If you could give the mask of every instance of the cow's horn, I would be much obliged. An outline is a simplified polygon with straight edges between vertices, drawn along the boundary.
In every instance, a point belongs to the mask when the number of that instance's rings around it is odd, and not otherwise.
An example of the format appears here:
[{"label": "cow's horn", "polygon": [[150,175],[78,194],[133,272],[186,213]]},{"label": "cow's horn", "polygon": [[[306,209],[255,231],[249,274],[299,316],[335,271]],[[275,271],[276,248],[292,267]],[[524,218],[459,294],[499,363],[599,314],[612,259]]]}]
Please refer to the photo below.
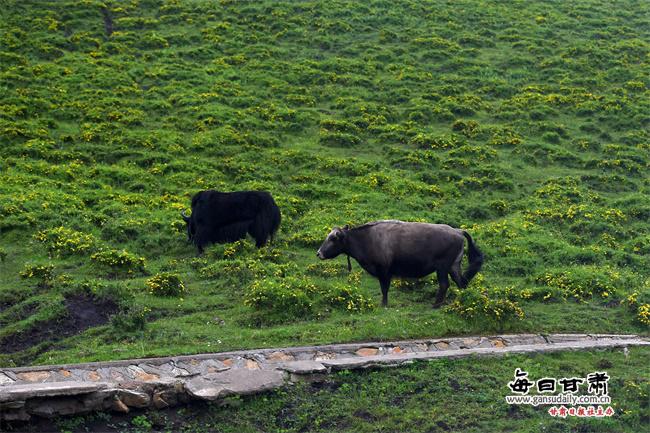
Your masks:
[{"label": "cow's horn", "polygon": [[184,209],[182,212],[181,210],[181,215],[185,221],[185,222],[189,222],[191,218],[186,215]]}]

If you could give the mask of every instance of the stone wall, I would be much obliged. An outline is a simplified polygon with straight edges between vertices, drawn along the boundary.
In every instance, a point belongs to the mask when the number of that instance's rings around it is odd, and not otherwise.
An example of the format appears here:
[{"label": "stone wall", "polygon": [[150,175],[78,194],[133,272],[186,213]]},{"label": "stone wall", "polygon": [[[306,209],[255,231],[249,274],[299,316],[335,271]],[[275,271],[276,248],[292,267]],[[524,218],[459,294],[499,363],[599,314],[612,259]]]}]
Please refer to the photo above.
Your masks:
[{"label": "stone wall", "polygon": [[631,335],[554,334],[550,335],[523,334],[509,335],[416,340],[374,343],[360,343],[256,350],[93,363],[0,369],[0,421],[27,421],[34,417],[48,417],[77,414],[100,410],[127,412],[132,408],[164,408],[196,399],[217,400],[230,395],[247,395],[275,389],[306,377],[312,380],[337,370],[399,365],[445,357],[500,355],[508,353],[520,353],[624,347],[635,345],[650,345],[650,339]]}]

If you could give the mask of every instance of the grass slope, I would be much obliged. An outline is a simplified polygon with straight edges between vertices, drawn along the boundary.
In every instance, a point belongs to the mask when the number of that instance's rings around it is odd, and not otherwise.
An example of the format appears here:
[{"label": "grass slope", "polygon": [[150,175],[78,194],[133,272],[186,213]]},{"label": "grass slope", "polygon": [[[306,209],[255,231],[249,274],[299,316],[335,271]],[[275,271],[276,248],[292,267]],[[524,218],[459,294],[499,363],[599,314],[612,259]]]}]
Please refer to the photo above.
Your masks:
[{"label": "grass slope", "polygon": [[[648,332],[650,289],[649,133],[649,3],[634,0],[556,2],[412,1],[250,2],[228,1],[9,1],[0,13],[0,341],[0,365],[95,360],[298,344],[517,331]],[[342,259],[317,263],[314,252],[331,227],[382,218],[437,222],[466,227],[487,256],[485,268],[470,290],[450,293],[451,308],[432,311],[435,277],[424,283],[395,283],[390,293],[390,309],[378,309],[379,285],[356,266],[349,276]],[[179,211],[188,207],[192,193],[208,187],[223,190],[262,189],[271,191],[283,211],[283,223],[276,244],[258,251],[248,242],[211,247],[202,258],[187,244]],[[119,305],[120,310],[105,325],[83,331],[66,305],[79,296]],[[79,334],[69,337],[69,326],[79,326]]]}]

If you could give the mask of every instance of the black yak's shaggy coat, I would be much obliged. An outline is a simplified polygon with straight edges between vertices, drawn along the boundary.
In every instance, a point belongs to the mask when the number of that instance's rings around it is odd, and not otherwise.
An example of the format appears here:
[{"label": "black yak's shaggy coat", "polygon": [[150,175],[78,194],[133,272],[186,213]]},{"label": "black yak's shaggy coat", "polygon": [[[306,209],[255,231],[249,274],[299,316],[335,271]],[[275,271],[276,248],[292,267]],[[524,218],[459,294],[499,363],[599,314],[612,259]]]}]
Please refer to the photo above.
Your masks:
[{"label": "black yak's shaggy coat", "polygon": [[191,204],[192,212],[191,216],[182,215],[187,225],[188,239],[196,245],[199,253],[203,253],[204,247],[212,243],[226,243],[245,238],[248,232],[255,240],[258,248],[266,244],[268,240],[272,239],[279,227],[281,220],[281,212],[269,192],[261,191],[219,192],[214,190],[206,190],[198,193],[193,196]]}]

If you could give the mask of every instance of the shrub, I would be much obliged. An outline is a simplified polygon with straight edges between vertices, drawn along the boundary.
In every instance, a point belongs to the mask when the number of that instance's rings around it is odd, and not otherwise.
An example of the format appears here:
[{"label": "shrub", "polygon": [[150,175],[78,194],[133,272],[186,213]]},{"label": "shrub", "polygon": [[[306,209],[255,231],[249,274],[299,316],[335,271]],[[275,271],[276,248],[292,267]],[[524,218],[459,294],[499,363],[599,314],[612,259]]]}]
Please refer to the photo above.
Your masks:
[{"label": "shrub", "polygon": [[479,275],[468,288],[459,291],[454,301],[446,308],[449,310],[467,319],[483,321],[489,322],[500,327],[512,320],[523,320],[525,316],[524,312],[517,302],[517,295],[511,287],[499,288],[494,288],[484,285],[483,277]]},{"label": "shrub", "polygon": [[347,121],[338,120],[332,119],[325,119],[320,121],[320,126],[321,130],[332,131],[336,132],[343,133],[355,134],[359,132],[358,126],[354,124]]},{"label": "shrub", "polygon": [[523,143],[522,137],[515,132],[507,128],[502,128],[494,131],[491,139],[488,144],[495,146],[515,146],[519,145]]},{"label": "shrub", "polygon": [[473,137],[478,134],[479,130],[479,123],[475,121],[471,120],[456,120],[452,125],[452,130],[459,132],[468,137]]},{"label": "shrub", "polygon": [[560,296],[565,299],[572,298],[575,300],[584,302],[594,296],[599,296],[604,299],[610,299],[615,296],[623,287],[627,286],[628,282],[619,272],[612,269],[594,266],[584,266],[558,271],[549,271],[536,277],[536,282],[544,285],[552,289],[558,289],[552,293]]},{"label": "shrub", "polygon": [[[646,326],[650,326],[650,304],[640,302],[638,298],[639,292],[636,291],[631,294],[621,301],[621,303],[627,306],[635,315],[635,319],[641,324]],[[650,280],[645,283],[646,287]]]},{"label": "shrub", "polygon": [[60,226],[55,228],[40,231],[34,235],[35,239],[45,244],[49,252],[59,256],[65,256],[75,254],[82,254],[92,249],[95,245],[95,241],[92,235],[90,235]]},{"label": "shrub", "polygon": [[638,306],[636,319],[642,324],[648,326],[650,326],[650,304],[645,303],[647,304],[642,304]]},{"label": "shrub", "polygon": [[319,140],[322,145],[336,147],[352,147],[357,145],[361,143],[361,139],[355,135],[347,133],[337,132],[333,132],[326,130],[321,129],[319,136]]},{"label": "shrub", "polygon": [[119,312],[111,318],[110,322],[117,332],[118,336],[125,335],[138,331],[144,330],[149,316],[151,312],[151,308],[144,306],[131,306]]},{"label": "shrub", "polygon": [[554,144],[560,143],[561,139],[560,135],[557,132],[553,131],[548,131],[543,133],[542,138],[545,141],[551,143],[556,143]]},{"label": "shrub", "polygon": [[146,281],[146,284],[149,294],[157,296],[180,296],[186,293],[186,289],[184,284],[178,275],[168,272],[164,272],[155,275]]},{"label": "shrub", "polygon": [[37,286],[44,289],[52,286],[55,278],[54,270],[54,266],[51,264],[46,264],[42,265],[36,264],[26,264],[23,270],[19,274],[22,278],[27,279],[33,279],[37,280]]},{"label": "shrub", "polygon": [[346,309],[347,311],[356,312],[363,312],[371,310],[375,308],[375,304],[372,299],[362,294],[355,286],[348,284],[335,284],[330,290],[326,292],[324,296],[326,303],[336,308]]},{"label": "shrub", "polygon": [[263,319],[271,323],[305,318],[311,314],[313,305],[310,295],[316,291],[314,284],[306,278],[287,277],[285,278],[265,278],[254,282],[247,290],[244,301],[245,305],[252,307],[263,314]]},{"label": "shrub", "polygon": [[424,149],[451,149],[466,144],[466,141],[456,135],[452,135],[446,136],[447,135],[440,136],[431,134],[419,133],[412,138],[409,143]]},{"label": "shrub", "polygon": [[4,262],[6,260],[7,256],[7,251],[2,248],[0,248],[0,262]]},{"label": "shrub", "polygon": [[128,274],[132,274],[136,272],[145,272],[145,257],[138,257],[124,250],[120,251],[116,250],[103,250],[103,249],[91,255],[91,260],[98,264],[109,268],[114,272],[122,271]]}]

